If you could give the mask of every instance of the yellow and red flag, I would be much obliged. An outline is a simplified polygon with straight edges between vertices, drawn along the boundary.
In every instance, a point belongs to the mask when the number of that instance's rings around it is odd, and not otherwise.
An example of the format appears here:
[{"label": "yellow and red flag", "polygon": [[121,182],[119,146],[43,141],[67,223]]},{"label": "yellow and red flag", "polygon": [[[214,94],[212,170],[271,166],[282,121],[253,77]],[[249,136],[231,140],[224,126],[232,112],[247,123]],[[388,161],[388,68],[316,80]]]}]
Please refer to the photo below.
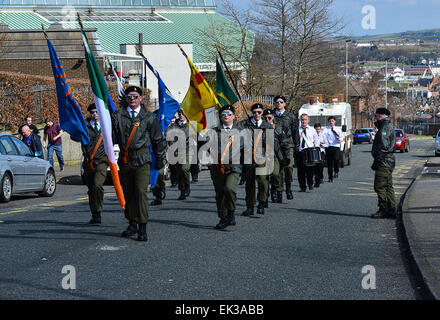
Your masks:
[{"label": "yellow and red flag", "polygon": [[214,107],[219,104],[219,103],[213,91],[202,75],[182,49],[181,49],[188,62],[191,71],[190,84],[188,91],[181,105],[181,107],[186,115],[189,119],[189,121],[197,121],[197,131],[199,132],[207,128],[207,122],[205,110]]}]

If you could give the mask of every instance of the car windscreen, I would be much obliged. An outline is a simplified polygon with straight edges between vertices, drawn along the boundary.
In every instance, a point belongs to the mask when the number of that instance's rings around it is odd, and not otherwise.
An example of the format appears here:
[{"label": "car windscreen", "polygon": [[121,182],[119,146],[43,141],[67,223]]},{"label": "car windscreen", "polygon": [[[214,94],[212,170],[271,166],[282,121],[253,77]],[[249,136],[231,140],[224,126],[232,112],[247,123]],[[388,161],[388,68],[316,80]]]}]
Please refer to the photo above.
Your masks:
[{"label": "car windscreen", "polygon": [[395,133],[396,133],[396,137],[403,137],[403,132],[399,130],[396,130]]},{"label": "car windscreen", "polygon": [[11,141],[8,136],[2,136],[4,137],[0,137],[0,142],[3,146],[5,150],[7,155],[18,155],[17,149],[16,148]]},{"label": "car windscreen", "polygon": [[356,130],[356,132],[354,133],[359,134],[359,133],[362,134],[368,133],[370,132],[366,129],[359,129],[361,130]]}]

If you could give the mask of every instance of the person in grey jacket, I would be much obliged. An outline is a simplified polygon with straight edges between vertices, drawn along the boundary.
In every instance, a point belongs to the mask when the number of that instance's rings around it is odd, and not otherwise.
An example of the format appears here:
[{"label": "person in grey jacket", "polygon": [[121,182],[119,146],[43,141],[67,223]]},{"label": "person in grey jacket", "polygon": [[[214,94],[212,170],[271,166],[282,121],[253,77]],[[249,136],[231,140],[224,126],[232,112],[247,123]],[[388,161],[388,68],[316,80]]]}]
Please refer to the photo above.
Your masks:
[{"label": "person in grey jacket", "polygon": [[395,218],[396,214],[396,203],[393,185],[392,174],[395,167],[395,160],[394,153],[396,150],[396,141],[395,128],[390,122],[390,110],[383,108],[377,108],[375,116],[375,124],[378,129],[373,144],[371,153],[374,159],[372,168],[375,172],[374,189],[378,196],[378,202],[379,210],[370,217],[374,218]]}]

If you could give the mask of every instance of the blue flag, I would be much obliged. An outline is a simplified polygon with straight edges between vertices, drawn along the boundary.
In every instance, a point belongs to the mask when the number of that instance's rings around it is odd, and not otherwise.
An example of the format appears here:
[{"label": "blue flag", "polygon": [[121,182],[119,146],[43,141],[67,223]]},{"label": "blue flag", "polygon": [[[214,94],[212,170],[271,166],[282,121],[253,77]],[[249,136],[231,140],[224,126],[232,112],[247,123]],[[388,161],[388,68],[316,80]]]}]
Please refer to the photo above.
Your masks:
[{"label": "blue flag", "polygon": [[60,123],[61,127],[64,131],[68,132],[72,139],[85,145],[89,144],[90,140],[87,134],[87,126],[83,115],[78,103],[74,97],[69,83],[60,60],[50,40],[46,38],[48,45],[49,51],[56,87]]},{"label": "blue flag", "polygon": [[[159,106],[159,108],[157,115],[159,122],[160,122],[163,134],[165,135],[165,131],[168,127],[172,119],[177,112],[180,108],[180,104],[172,95],[162,80],[159,74],[145,58],[145,62],[149,68],[158,79]],[[150,144],[150,152],[152,156],[152,163],[150,171],[150,184],[153,189],[157,183],[157,179],[159,175],[159,170],[154,169],[156,161],[155,157],[152,151],[152,147]]]}]

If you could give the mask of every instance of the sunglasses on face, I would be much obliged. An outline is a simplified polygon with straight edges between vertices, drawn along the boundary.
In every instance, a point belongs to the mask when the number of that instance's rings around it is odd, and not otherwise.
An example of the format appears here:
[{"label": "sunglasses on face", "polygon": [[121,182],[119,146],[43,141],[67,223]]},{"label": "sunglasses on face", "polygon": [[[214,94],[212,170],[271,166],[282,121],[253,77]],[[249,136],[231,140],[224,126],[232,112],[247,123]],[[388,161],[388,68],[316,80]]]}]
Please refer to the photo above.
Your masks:
[{"label": "sunglasses on face", "polygon": [[283,101],[276,101],[275,104],[282,104],[286,102]]},{"label": "sunglasses on face", "polygon": [[265,119],[267,120],[271,120],[274,118],[271,116],[266,116]]},{"label": "sunglasses on face", "polygon": [[133,99],[137,99],[141,96],[134,94],[131,94],[127,95],[127,97],[128,99],[133,98]]},{"label": "sunglasses on face", "polygon": [[261,114],[264,112],[260,111],[252,111],[253,114]]},{"label": "sunglasses on face", "polygon": [[96,113],[97,114],[98,113],[95,109],[94,111],[90,111],[90,115],[91,113],[92,115]]},{"label": "sunglasses on face", "polygon": [[223,111],[222,116],[232,116],[232,113],[228,112],[224,112]]}]

